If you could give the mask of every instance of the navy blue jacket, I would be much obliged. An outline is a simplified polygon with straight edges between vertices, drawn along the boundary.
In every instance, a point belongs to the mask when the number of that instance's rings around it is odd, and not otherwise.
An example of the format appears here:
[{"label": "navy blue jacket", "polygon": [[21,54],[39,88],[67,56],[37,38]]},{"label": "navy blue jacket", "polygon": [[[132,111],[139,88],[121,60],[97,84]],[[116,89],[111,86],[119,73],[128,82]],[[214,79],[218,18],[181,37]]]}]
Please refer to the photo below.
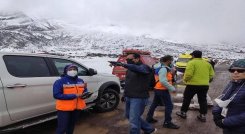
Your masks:
[{"label": "navy blue jacket", "polygon": [[124,64],[123,66],[128,69],[126,73],[125,84],[125,88],[124,93],[125,97],[138,98],[148,98],[149,96],[149,92],[148,94],[149,89],[150,75],[150,67],[147,66],[147,65],[140,63],[136,64]]},{"label": "navy blue jacket", "polygon": [[[230,82],[227,86],[223,92],[223,95],[225,92],[225,96],[221,99],[224,100],[226,100],[230,98],[233,94],[237,93],[237,94],[227,107],[228,109],[226,117],[225,116],[223,124],[224,122],[225,129],[235,130],[239,132],[244,132],[245,134],[245,84],[245,80],[243,80],[239,82]],[[217,105],[215,105],[212,112],[214,116],[221,116],[222,108]],[[232,86],[231,87],[231,88],[228,87]]]},{"label": "navy blue jacket", "polygon": [[[71,100],[77,98],[76,95],[77,94],[63,94],[63,84],[83,84],[84,82],[84,81],[76,76],[77,77],[71,77],[67,75],[64,76],[60,78],[62,79],[60,79],[56,80],[53,86],[53,96],[55,99],[64,100]],[[86,89],[85,87],[84,92],[87,92],[87,88]]]}]

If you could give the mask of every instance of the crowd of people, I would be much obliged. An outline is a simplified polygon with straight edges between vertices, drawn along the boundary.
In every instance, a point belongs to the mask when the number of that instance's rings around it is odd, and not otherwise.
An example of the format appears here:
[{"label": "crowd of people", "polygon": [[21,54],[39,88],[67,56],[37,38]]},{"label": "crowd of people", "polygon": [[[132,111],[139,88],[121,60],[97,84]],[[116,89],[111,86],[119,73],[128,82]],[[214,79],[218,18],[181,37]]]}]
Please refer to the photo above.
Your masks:
[{"label": "crowd of people", "polygon": [[[127,69],[125,83],[124,92],[121,101],[125,103],[125,117],[128,119],[130,126],[129,134],[140,134],[142,130],[146,134],[156,133],[157,129],[151,123],[159,122],[154,117],[154,112],[157,106],[161,105],[165,105],[165,111],[164,122],[162,123],[162,127],[170,129],[178,129],[181,127],[172,122],[172,115],[173,105],[170,92],[175,93],[177,89],[173,85],[173,72],[176,72],[172,65],[173,61],[173,57],[170,55],[166,55],[160,58],[159,62],[153,66],[155,83],[154,88],[154,96],[145,120],[142,116],[149,99],[149,84],[151,77],[152,68],[142,63],[140,55],[136,53],[127,55],[126,63],[115,62],[111,66],[121,66]],[[229,70],[232,80],[230,81],[221,95],[215,99],[216,104],[213,108],[213,120],[218,127],[222,128],[224,134],[245,134],[245,59],[241,59],[236,61],[230,66]],[[54,98],[57,99],[56,104],[56,108],[58,112],[58,127],[56,133],[59,134],[73,134],[74,127],[79,111],[86,107],[82,94],[87,91],[86,87],[83,80],[78,78],[77,75],[78,68],[74,65],[67,65],[64,70],[64,76],[62,77],[54,83]],[[207,100],[207,95],[210,83],[214,76],[214,63],[211,64],[202,58],[202,52],[197,50],[196,50],[191,53],[192,59],[188,62],[184,73],[183,80],[186,86],[184,93],[182,105],[180,111],[176,112],[176,115],[186,120],[189,106],[194,95],[197,95],[197,99],[200,107],[199,114],[196,118],[203,123],[207,121],[206,117],[208,109]],[[78,94],[74,89],[79,89]]]}]

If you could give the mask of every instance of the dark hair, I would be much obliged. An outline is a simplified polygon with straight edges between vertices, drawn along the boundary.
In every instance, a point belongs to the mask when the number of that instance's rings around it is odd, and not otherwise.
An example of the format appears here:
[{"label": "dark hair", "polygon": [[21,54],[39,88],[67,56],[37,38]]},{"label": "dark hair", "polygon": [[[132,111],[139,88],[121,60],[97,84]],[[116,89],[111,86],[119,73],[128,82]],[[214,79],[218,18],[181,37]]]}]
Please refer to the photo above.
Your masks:
[{"label": "dark hair", "polygon": [[171,61],[173,60],[173,56],[169,55],[165,55],[165,56],[160,58],[160,62],[164,62]]},{"label": "dark hair", "polygon": [[139,58],[140,60],[140,54],[137,53],[133,53],[133,56],[135,59]]},{"label": "dark hair", "polygon": [[202,51],[196,50],[194,51],[189,55],[195,56],[193,57],[195,58],[202,58]]}]

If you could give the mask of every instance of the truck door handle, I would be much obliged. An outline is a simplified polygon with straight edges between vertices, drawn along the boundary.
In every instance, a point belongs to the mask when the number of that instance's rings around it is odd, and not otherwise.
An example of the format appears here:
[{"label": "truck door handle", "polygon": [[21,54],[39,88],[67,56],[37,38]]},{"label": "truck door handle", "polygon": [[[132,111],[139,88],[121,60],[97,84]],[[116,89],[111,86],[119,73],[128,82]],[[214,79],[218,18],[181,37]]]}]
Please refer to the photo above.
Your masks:
[{"label": "truck door handle", "polygon": [[19,83],[12,85],[7,85],[7,88],[12,88],[25,87],[28,85],[24,84],[17,84]]}]

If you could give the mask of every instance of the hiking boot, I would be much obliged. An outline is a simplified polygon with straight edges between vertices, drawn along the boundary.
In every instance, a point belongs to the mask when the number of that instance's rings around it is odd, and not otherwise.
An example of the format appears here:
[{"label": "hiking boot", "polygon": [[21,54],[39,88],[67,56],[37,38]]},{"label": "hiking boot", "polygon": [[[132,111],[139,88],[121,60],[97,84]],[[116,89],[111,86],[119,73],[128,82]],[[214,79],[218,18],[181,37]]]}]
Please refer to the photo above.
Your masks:
[{"label": "hiking boot", "polygon": [[187,118],[187,116],[185,112],[179,111],[175,113],[177,114],[175,115],[177,115],[182,118],[185,119]]},{"label": "hiking boot", "polygon": [[202,122],[206,122],[206,116],[203,114],[201,114],[197,116],[197,119],[201,121]]},{"label": "hiking boot", "polygon": [[164,123],[163,126],[164,128],[175,129],[179,129],[181,127],[171,122],[168,123]]},{"label": "hiking boot", "polygon": [[151,132],[147,133],[149,132],[144,132],[144,134],[153,134],[157,132],[157,128],[154,128]]},{"label": "hiking boot", "polygon": [[159,121],[153,118],[149,119],[147,117],[146,121],[149,123],[155,123]]}]

